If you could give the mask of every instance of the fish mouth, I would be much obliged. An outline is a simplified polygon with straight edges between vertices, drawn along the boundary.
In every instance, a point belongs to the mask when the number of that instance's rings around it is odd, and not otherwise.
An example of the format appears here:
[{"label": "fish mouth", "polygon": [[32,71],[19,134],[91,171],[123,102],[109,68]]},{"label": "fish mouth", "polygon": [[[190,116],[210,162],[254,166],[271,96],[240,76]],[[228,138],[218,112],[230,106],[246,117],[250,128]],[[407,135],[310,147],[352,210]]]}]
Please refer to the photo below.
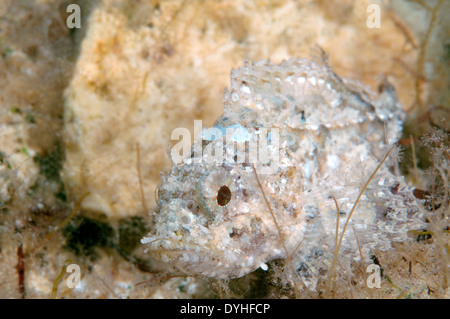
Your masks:
[{"label": "fish mouth", "polygon": [[162,261],[169,262],[180,260],[190,261],[194,263],[202,260],[207,262],[211,259],[217,260],[220,256],[220,251],[211,245],[205,246],[198,244],[186,243],[177,238],[146,237],[140,241],[147,246],[145,251],[151,254],[158,259]]},{"label": "fish mouth", "polygon": [[146,251],[156,259],[166,263],[170,264],[185,274],[195,276],[197,275],[222,279],[235,278],[240,277],[258,268],[258,265],[246,263],[244,265],[236,261],[242,259],[241,252],[237,252],[237,255],[231,258],[227,252],[210,245],[187,244],[177,240],[176,238],[153,238],[144,238],[141,243],[148,245]]},{"label": "fish mouth", "polygon": [[144,237],[141,241],[141,243],[147,245],[146,251],[151,252],[167,252],[176,254],[177,253],[192,253],[194,252],[199,253],[203,250],[201,245],[193,244],[188,244],[183,242],[177,238],[168,238],[170,237],[164,238]]}]

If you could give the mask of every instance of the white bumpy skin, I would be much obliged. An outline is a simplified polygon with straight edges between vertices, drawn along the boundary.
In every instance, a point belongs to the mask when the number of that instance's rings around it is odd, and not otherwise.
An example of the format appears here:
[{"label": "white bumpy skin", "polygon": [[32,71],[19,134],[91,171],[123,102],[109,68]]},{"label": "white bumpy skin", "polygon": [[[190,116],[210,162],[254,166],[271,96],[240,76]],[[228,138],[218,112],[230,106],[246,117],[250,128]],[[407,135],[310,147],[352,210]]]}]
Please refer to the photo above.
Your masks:
[{"label": "white bumpy skin", "polygon": [[[224,113],[214,126],[222,130],[231,127],[239,127],[252,136],[274,128],[279,129],[279,147],[266,147],[268,152],[279,152],[279,167],[269,174],[263,172],[266,164],[255,163],[254,167],[279,225],[296,272],[306,284],[312,284],[328,268],[334,252],[337,214],[334,197],[340,206],[340,232],[362,187],[391,146],[400,136],[404,115],[392,89],[387,83],[377,96],[364,86],[338,77],[326,63],[317,63],[304,59],[290,59],[279,64],[263,61],[245,65],[231,72],[231,89],[224,94]],[[251,164],[226,161],[221,164],[195,163],[190,158],[173,167],[163,179],[159,188],[158,210],[154,217],[154,230],[142,240],[151,255],[172,265],[186,274],[223,278],[240,277],[260,267],[265,268],[265,263],[276,258],[286,258],[278,230],[258,186]],[[406,239],[408,229],[419,228],[423,225],[419,216],[412,210],[415,200],[402,178],[393,174],[385,162],[367,188],[350,222],[349,229],[356,229],[345,234],[339,258],[341,264],[359,257],[355,231],[366,258],[372,249],[389,249],[392,241]],[[222,147],[223,140],[203,141],[203,147]],[[224,145],[222,151],[232,159],[237,160]]]}]

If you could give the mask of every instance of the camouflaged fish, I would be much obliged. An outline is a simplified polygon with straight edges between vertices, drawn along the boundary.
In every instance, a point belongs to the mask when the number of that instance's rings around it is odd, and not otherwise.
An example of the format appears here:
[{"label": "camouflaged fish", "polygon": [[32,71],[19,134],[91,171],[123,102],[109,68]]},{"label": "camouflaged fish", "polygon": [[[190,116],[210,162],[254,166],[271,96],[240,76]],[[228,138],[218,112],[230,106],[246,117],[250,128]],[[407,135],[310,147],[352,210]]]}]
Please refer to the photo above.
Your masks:
[{"label": "camouflaged fish", "polygon": [[[339,215],[339,235],[363,186],[385,155],[389,147],[400,137],[404,115],[391,86],[386,83],[377,95],[361,84],[338,77],[326,63],[318,63],[305,59],[291,59],[277,64],[266,61],[249,63],[231,72],[231,89],[224,94],[224,114],[215,123],[213,132],[204,129],[201,147],[204,152],[201,161],[189,156],[173,166],[168,174],[164,176],[158,190],[158,210],[154,217],[154,229],[142,241],[151,255],[170,264],[186,274],[220,278],[240,277],[259,268],[267,269],[266,263],[274,259],[285,258],[289,252],[297,276],[310,286],[314,286],[321,274],[329,268],[336,245],[336,223]],[[423,227],[420,216],[410,209],[415,201],[411,190],[401,178],[391,172],[390,161],[385,161],[365,191],[349,223],[348,230],[344,235],[338,257],[341,264],[360,258],[356,239],[357,235],[365,257],[374,249],[390,250],[392,241],[406,241],[408,230]],[[263,197],[263,190],[273,211],[273,217]],[[284,238],[286,251],[281,243],[280,236]],[[228,134],[228,129],[234,129],[234,134]],[[261,184],[260,189],[253,167]],[[340,207],[338,213],[334,198]],[[261,160],[263,152],[268,156]]]}]

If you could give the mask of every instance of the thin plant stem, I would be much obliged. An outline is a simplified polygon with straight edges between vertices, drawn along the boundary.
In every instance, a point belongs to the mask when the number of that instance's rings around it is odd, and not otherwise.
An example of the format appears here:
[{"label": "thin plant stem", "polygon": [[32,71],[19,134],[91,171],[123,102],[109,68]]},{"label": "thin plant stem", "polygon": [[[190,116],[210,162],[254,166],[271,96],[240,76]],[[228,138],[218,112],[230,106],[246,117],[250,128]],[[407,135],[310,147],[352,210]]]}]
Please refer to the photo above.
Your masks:
[{"label": "thin plant stem", "polygon": [[262,186],[260,182],[255,168],[253,164],[252,163],[252,168],[258,185],[260,189],[267,207],[271,215],[278,232],[281,243],[286,254],[287,261],[289,265],[291,271],[293,284],[294,288],[294,292],[297,299],[299,299],[299,294],[297,285],[295,279],[295,274],[294,269],[292,264],[291,255],[290,255],[286,245],[284,237],[275,215],[269,203]]},{"label": "thin plant stem", "polygon": [[378,165],[362,188],[353,206],[345,223],[340,237],[339,242],[334,255],[332,264],[330,269],[330,273],[328,286],[330,289],[331,285],[332,278],[336,264],[338,255],[341,247],[344,236],[350,221],[362,196],[370,183],[373,179],[381,167],[388,157],[391,152],[396,146],[392,146],[382,160]]}]

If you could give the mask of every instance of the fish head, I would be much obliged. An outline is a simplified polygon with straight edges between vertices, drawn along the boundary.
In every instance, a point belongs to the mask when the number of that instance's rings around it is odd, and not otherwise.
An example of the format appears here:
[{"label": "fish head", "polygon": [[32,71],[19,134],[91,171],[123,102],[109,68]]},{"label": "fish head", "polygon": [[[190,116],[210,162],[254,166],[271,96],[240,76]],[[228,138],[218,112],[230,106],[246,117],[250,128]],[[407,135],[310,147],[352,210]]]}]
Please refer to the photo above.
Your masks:
[{"label": "fish head", "polygon": [[192,158],[189,162],[173,166],[170,172],[162,178],[162,182],[158,189],[158,209],[154,219],[153,231],[141,241],[147,245],[147,251],[155,258],[171,264],[186,274],[222,278],[240,277],[260,267],[266,268],[264,262],[274,257],[273,242],[277,242],[277,234],[273,232],[275,228],[271,220],[267,218],[268,211],[255,177],[252,166],[241,163],[213,164],[203,162],[195,164]]}]

